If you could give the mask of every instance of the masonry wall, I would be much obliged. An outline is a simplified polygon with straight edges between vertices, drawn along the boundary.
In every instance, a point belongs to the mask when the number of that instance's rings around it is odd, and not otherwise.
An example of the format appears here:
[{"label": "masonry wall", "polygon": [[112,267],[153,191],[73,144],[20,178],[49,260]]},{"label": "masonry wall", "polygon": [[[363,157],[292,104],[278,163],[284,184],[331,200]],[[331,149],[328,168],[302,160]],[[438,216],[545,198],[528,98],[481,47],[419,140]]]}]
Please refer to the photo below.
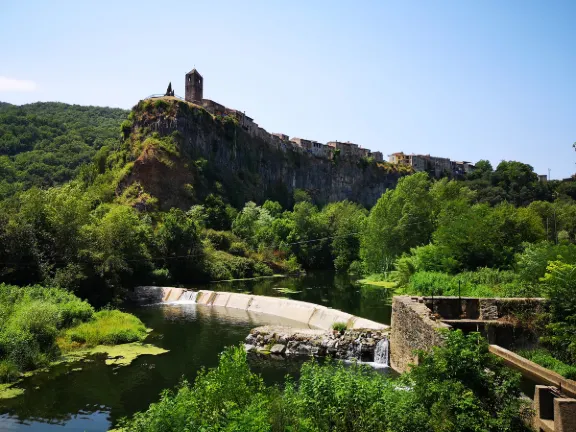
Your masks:
[{"label": "masonry wall", "polygon": [[408,296],[397,296],[393,298],[390,341],[390,359],[392,368],[399,372],[404,372],[408,370],[410,364],[418,364],[418,359],[414,352],[416,350],[421,350],[428,351],[434,346],[438,346],[442,345],[443,341],[442,337],[438,330],[443,329],[450,329],[450,326],[439,321],[432,319],[432,312],[419,299]]},{"label": "masonry wall", "polygon": [[530,317],[546,311],[547,301],[541,298],[512,298],[422,297],[398,296],[393,299],[390,346],[392,367],[401,372],[407,370],[410,364],[417,364],[417,358],[414,353],[415,350],[429,351],[432,347],[442,344],[442,339],[437,330],[442,329],[461,329],[464,333],[479,332],[491,343],[507,349],[530,349],[537,345],[539,336],[530,325]]}]

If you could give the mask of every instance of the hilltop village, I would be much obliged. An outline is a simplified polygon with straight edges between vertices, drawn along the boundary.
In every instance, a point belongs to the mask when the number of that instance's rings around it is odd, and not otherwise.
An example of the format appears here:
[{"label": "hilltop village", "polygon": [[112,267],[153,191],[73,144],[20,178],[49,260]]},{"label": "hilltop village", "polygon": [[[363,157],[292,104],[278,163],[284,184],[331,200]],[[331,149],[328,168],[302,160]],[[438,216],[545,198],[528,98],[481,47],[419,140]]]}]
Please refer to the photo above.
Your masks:
[{"label": "hilltop village", "polygon": [[[285,151],[289,148],[297,152],[310,154],[316,157],[330,159],[336,156],[349,159],[370,158],[377,162],[385,162],[382,152],[370,150],[352,142],[331,141],[325,144],[312,140],[290,136],[282,133],[269,133],[243,112],[235,109],[229,108],[217,102],[203,97],[204,78],[195,68],[185,75],[185,101],[202,107],[214,116],[225,116],[234,118],[242,128],[252,136],[262,139],[273,147]],[[473,171],[475,167],[470,161],[452,161],[448,158],[417,154],[406,154],[401,151],[388,156],[388,164],[410,166],[415,172],[426,171],[438,178],[444,176],[460,177]],[[176,97],[170,83],[165,96]]]}]

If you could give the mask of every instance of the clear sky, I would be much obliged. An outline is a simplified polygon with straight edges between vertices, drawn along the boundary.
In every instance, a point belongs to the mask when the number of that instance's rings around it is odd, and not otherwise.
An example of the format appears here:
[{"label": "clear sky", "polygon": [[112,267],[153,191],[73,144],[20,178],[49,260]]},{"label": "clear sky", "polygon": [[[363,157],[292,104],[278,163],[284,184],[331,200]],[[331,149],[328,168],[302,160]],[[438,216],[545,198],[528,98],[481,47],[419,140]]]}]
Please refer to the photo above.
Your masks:
[{"label": "clear sky", "polygon": [[177,95],[184,95],[184,75],[195,66],[204,77],[204,97],[244,111],[266,130],[324,142],[332,140],[350,141],[387,154],[398,151],[430,154],[460,160],[489,159],[495,167],[501,160],[517,160],[528,163],[543,175],[550,167],[552,178],[564,178],[576,172],[576,152],[571,148],[576,139],[576,0],[474,0],[276,1],[194,1],[117,1],[0,0],[0,101],[21,104],[39,100],[129,108],[150,94],[163,93],[171,80]]}]

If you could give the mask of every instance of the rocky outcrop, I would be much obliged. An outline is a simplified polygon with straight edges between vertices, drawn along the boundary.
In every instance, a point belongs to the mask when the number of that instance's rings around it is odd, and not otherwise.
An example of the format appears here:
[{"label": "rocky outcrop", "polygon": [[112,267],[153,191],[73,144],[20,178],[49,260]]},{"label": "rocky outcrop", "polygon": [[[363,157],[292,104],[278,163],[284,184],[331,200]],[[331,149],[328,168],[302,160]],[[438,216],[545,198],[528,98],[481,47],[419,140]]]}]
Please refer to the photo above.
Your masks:
[{"label": "rocky outcrop", "polygon": [[[388,340],[388,331],[367,329],[347,330],[343,332],[301,329],[297,329],[286,327],[265,326],[252,329],[250,333],[245,340],[246,351],[281,357],[311,356],[318,357],[330,356],[339,359],[355,359],[366,362],[375,362],[375,350],[380,342]],[[387,365],[387,358],[379,361],[386,361],[381,365]]]},{"label": "rocky outcrop", "polygon": [[[143,100],[134,108],[133,115],[134,122],[130,136],[133,148],[137,150],[148,137],[154,136],[160,139],[170,137],[174,139],[179,155],[177,160],[170,156],[167,165],[177,178],[173,179],[163,167],[159,167],[158,158],[139,158],[129,175],[121,182],[121,190],[137,183],[158,199],[162,208],[167,200],[173,205],[173,196],[177,196],[181,207],[187,207],[216,184],[234,205],[241,206],[250,199],[259,203],[269,198],[288,205],[295,189],[307,190],[315,201],[320,204],[348,199],[367,206],[373,205],[387,189],[395,187],[399,176],[397,172],[388,173],[384,167],[373,162],[356,158],[337,157],[330,159],[303,152],[285,143],[267,139],[265,135],[252,134],[233,119],[213,116],[200,107],[193,104],[170,98],[166,100]],[[170,192],[171,196],[162,193],[163,189]],[[180,186],[182,191],[173,191]]]}]

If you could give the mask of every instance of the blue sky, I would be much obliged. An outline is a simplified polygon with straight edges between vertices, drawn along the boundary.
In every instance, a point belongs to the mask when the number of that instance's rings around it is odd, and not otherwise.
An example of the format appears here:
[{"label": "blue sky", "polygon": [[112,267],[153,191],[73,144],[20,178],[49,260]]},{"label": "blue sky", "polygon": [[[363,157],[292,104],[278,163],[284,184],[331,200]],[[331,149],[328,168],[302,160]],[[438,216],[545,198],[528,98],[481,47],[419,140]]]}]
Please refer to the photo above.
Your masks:
[{"label": "blue sky", "polygon": [[184,95],[184,74],[195,67],[204,75],[204,96],[245,112],[267,130],[325,142],[331,140],[351,141],[387,154],[397,151],[431,154],[461,160],[489,159],[495,166],[502,160],[519,160],[530,164],[543,175],[550,167],[552,178],[563,178],[575,173],[576,152],[571,148],[576,139],[576,1],[495,0],[373,1],[165,1],[66,1],[0,0],[0,100],[17,104],[39,101],[53,101],[129,108],[150,94],[163,92],[171,80],[177,95]]}]

